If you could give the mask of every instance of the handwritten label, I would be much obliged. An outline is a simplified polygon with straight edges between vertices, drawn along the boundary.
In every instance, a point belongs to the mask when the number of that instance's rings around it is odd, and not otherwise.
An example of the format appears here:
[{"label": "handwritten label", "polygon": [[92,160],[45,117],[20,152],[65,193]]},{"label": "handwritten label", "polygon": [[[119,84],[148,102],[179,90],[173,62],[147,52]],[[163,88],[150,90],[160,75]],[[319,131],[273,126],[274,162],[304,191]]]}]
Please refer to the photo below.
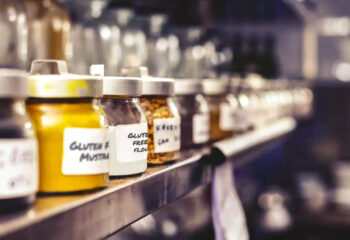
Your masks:
[{"label": "handwritten label", "polygon": [[160,153],[171,152],[176,151],[180,149],[180,118],[165,118],[163,119],[154,119],[153,123],[154,125],[154,141],[155,153]]},{"label": "handwritten label", "polygon": [[66,175],[87,175],[107,173],[109,172],[110,149],[110,145],[108,131],[107,129],[79,128],[66,128],[64,131],[64,139],[62,169],[62,173]]},{"label": "handwritten label", "polygon": [[20,197],[27,196],[36,192],[38,188],[38,167],[37,142],[33,139],[8,139],[4,140],[0,140],[0,199],[3,199],[11,197]]},{"label": "handwritten label", "polygon": [[221,130],[226,131],[230,131],[234,130],[235,124],[235,108],[234,108],[227,103],[222,103],[220,106],[220,113],[219,126]]},{"label": "handwritten label", "polygon": [[112,145],[111,154],[111,172],[113,172],[113,169],[118,165],[117,162],[129,162],[140,161],[142,160],[147,161],[148,145],[148,141],[147,122],[139,124],[135,124],[119,125],[114,127],[110,127],[111,135],[111,147]]},{"label": "handwritten label", "polygon": [[250,113],[248,110],[240,108],[237,108],[234,115],[235,130],[239,131],[243,131],[248,129],[250,125],[250,118],[249,120]]},{"label": "handwritten label", "polygon": [[209,134],[210,134],[209,130],[210,130],[209,114],[195,114],[193,117],[193,142],[197,144],[205,143],[208,142],[209,138]]}]

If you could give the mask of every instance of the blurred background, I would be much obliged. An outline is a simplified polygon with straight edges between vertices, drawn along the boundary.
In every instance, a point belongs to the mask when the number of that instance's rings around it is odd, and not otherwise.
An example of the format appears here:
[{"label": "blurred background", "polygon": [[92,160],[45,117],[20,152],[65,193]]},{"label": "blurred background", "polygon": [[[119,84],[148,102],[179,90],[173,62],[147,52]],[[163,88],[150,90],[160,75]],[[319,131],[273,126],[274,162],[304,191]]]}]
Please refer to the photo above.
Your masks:
[{"label": "blurred background", "polygon": [[[296,131],[270,152],[235,170],[236,186],[246,214],[251,239],[297,239],[301,240],[346,239],[350,238],[350,82],[350,0],[103,0],[0,0],[0,66],[28,69],[32,60],[38,58],[51,58],[68,60],[70,72],[88,74],[90,64],[105,64],[106,75],[120,75],[122,68],[146,65],[151,75],[163,77],[186,78],[203,78],[208,77],[223,78],[228,76],[244,77],[250,73],[256,73],[270,80],[287,78],[306,82],[314,88],[314,116],[307,120],[300,120]],[[187,196],[183,199],[139,221],[113,236],[109,239],[213,239],[210,205],[210,189],[203,189]]]}]

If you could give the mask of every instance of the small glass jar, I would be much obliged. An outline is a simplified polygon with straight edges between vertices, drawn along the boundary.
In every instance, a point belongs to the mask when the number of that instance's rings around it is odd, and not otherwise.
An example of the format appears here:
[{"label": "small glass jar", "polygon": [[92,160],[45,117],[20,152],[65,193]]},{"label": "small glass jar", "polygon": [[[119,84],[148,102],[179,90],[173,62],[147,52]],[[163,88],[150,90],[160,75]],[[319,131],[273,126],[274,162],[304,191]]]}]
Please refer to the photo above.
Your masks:
[{"label": "small glass jar", "polygon": [[38,60],[33,62],[29,80],[30,88],[30,97],[27,103],[27,109],[32,119],[39,143],[39,158],[40,168],[39,191],[47,193],[63,193],[76,192],[100,188],[107,185],[110,160],[110,146],[106,119],[102,107],[96,98],[102,97],[102,79],[90,76],[67,74],[67,66],[64,61],[46,60]]},{"label": "small glass jar", "polygon": [[201,146],[209,141],[210,135],[210,120],[209,107],[207,102],[202,94],[202,85],[200,81],[193,79],[177,79],[175,82],[175,90],[176,102],[180,113],[181,119],[181,149],[183,149],[195,146]]},{"label": "small glass jar", "polygon": [[228,137],[232,135],[234,130],[234,114],[235,107],[232,102],[232,98],[229,96],[227,94],[230,88],[228,82],[223,80],[217,79],[203,79],[203,92],[205,96],[206,101],[208,102],[210,115],[210,140],[213,141],[219,140]]},{"label": "small glass jar", "polygon": [[146,118],[141,108],[140,101],[140,97],[142,93],[142,83],[141,78],[123,77],[103,77],[103,90],[104,96],[102,100],[102,104],[108,120],[111,137],[111,161],[110,176],[123,176],[141,173],[145,171],[147,167],[148,139],[148,128]]},{"label": "small glass jar", "polygon": [[23,71],[11,69],[0,69],[0,213],[7,213],[27,207],[33,203],[38,187],[38,170],[37,147],[37,142],[35,138],[31,123],[25,109],[24,100],[27,95],[27,74]]},{"label": "small glass jar", "polygon": [[171,79],[163,78],[143,77],[143,93],[141,99],[141,105],[146,116],[148,124],[148,164],[163,164],[178,159],[181,141],[180,136],[180,124],[181,118],[173,98],[174,90],[174,81]]}]

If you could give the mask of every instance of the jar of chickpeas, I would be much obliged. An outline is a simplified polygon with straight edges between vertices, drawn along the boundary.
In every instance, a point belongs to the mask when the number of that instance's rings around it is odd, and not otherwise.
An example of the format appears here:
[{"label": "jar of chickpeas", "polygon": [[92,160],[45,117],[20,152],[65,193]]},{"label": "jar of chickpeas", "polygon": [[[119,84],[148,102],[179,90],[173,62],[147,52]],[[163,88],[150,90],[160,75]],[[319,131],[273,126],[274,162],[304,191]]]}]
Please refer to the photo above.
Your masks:
[{"label": "jar of chickpeas", "polygon": [[175,160],[179,157],[180,141],[180,116],[173,97],[174,91],[174,80],[165,78],[143,77],[143,93],[141,99],[141,106],[146,116],[148,124],[148,157],[147,162],[150,164],[163,164]]}]

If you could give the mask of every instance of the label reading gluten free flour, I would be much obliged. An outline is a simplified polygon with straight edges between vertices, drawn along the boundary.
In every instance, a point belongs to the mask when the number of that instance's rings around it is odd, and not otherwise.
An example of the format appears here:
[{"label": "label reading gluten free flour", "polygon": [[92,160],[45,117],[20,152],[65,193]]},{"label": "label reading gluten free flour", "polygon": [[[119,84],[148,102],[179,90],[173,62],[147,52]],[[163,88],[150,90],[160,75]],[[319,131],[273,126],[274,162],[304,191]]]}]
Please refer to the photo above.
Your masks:
[{"label": "label reading gluten free flour", "polygon": [[235,125],[235,109],[227,103],[222,103],[220,106],[220,111],[219,126],[221,130],[226,131],[231,131],[234,129]]},{"label": "label reading gluten free flour", "polygon": [[0,140],[0,199],[12,197],[23,197],[35,193],[38,188],[38,166],[37,143],[35,139],[8,139],[4,140]]},{"label": "label reading gluten free flour", "polygon": [[193,117],[193,142],[196,144],[206,143],[209,139],[209,134],[210,134],[209,130],[210,130],[209,114],[195,114]]},{"label": "label reading gluten free flour", "polygon": [[81,128],[66,128],[64,131],[63,154],[62,169],[62,173],[66,175],[89,175],[107,173],[109,172],[110,146],[108,131],[107,129]]},{"label": "label reading gluten free flour", "polygon": [[154,125],[154,143],[155,153],[160,153],[171,152],[176,151],[180,149],[180,118],[165,118],[163,119],[154,119],[153,123]]},{"label": "label reading gluten free flour", "polygon": [[114,161],[126,163],[124,162],[132,162],[136,161],[147,160],[148,146],[148,139],[147,122],[139,124],[131,124],[119,125],[114,127],[110,127],[111,135],[111,143],[112,149],[111,162],[112,167]]}]

